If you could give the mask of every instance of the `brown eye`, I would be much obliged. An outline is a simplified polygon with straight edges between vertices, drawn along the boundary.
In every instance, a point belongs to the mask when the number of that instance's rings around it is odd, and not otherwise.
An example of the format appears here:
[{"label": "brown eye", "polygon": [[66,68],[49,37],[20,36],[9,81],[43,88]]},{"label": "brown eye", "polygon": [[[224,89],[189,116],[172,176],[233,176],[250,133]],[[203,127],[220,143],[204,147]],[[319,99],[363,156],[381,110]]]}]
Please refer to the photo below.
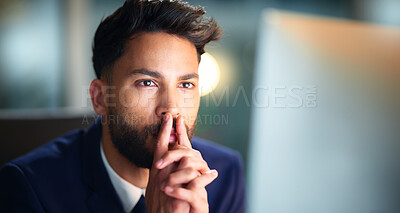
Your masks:
[{"label": "brown eye", "polygon": [[151,87],[158,86],[151,80],[144,80],[140,81],[138,85],[141,86],[147,87]]},{"label": "brown eye", "polygon": [[194,87],[194,85],[192,83],[188,82],[185,82],[181,83],[179,87],[185,88],[189,88],[189,89]]},{"label": "brown eye", "polygon": [[147,86],[151,86],[151,84],[152,82],[148,80],[146,80],[145,82],[144,80],[144,85]]}]

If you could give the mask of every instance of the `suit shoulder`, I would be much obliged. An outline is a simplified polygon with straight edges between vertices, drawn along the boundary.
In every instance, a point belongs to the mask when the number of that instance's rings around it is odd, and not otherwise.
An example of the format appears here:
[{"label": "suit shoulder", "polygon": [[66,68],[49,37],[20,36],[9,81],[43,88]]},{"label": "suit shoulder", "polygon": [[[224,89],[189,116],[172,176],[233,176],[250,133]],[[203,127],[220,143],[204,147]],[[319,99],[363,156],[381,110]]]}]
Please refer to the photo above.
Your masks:
[{"label": "suit shoulder", "polygon": [[79,146],[79,142],[81,138],[84,133],[84,130],[77,129],[79,130],[74,130],[67,133],[61,136],[50,141],[28,153],[17,158],[11,161],[10,163],[17,166],[23,170],[27,167],[38,167],[43,168],[47,166],[50,166],[52,162],[56,162],[53,160],[61,160],[69,152],[73,152]]},{"label": "suit shoulder", "polygon": [[39,212],[44,212],[36,193],[28,179],[26,177],[23,171],[16,165],[10,162],[6,164],[1,168],[0,173],[0,212],[32,212],[30,211]]}]

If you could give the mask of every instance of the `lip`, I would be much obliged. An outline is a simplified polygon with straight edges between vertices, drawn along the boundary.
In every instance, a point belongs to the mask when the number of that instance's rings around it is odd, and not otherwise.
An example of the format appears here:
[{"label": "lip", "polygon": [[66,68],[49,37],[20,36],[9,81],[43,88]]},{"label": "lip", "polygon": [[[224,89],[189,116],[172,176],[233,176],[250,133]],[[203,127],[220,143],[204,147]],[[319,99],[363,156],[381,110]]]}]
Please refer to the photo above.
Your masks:
[{"label": "lip", "polygon": [[169,143],[173,143],[177,141],[177,138],[176,131],[173,129],[172,128],[169,139]]},{"label": "lip", "polygon": [[169,136],[169,142],[171,143],[175,143],[178,137],[177,137],[175,133],[173,135],[172,131],[171,134]]}]

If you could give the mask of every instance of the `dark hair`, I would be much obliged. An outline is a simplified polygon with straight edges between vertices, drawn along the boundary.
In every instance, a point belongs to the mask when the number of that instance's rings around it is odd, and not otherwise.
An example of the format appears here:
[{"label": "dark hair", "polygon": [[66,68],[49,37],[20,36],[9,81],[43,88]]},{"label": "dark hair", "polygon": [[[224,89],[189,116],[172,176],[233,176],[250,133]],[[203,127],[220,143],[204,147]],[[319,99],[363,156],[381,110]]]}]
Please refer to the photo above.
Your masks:
[{"label": "dark hair", "polygon": [[222,36],[222,31],[214,19],[205,17],[205,11],[203,7],[195,7],[179,0],[127,0],[122,7],[118,9],[111,15],[102,21],[96,31],[92,47],[93,53],[93,65],[97,78],[104,76],[110,80],[111,69],[116,60],[123,55],[126,41],[136,34],[144,32],[163,32],[180,36],[185,38],[195,45],[200,62],[200,57],[204,52],[204,46],[211,41],[217,40]]}]

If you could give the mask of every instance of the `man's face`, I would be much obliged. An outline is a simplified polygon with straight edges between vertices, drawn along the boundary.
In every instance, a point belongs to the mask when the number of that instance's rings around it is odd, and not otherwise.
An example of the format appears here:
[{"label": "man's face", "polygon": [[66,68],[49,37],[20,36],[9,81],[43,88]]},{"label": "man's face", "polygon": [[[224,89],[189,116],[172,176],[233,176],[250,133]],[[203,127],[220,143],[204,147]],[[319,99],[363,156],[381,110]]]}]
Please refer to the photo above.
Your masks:
[{"label": "man's face", "polygon": [[[184,117],[189,138],[193,137],[199,104],[198,73],[198,60],[195,46],[185,38],[165,33],[143,33],[126,42],[126,49],[122,57],[115,62],[113,69],[113,76],[108,105],[107,109],[109,128],[112,141],[122,155],[139,167],[150,168],[152,164],[154,150],[163,115],[168,111],[175,119],[178,114]],[[170,143],[176,140],[173,129]]]}]

